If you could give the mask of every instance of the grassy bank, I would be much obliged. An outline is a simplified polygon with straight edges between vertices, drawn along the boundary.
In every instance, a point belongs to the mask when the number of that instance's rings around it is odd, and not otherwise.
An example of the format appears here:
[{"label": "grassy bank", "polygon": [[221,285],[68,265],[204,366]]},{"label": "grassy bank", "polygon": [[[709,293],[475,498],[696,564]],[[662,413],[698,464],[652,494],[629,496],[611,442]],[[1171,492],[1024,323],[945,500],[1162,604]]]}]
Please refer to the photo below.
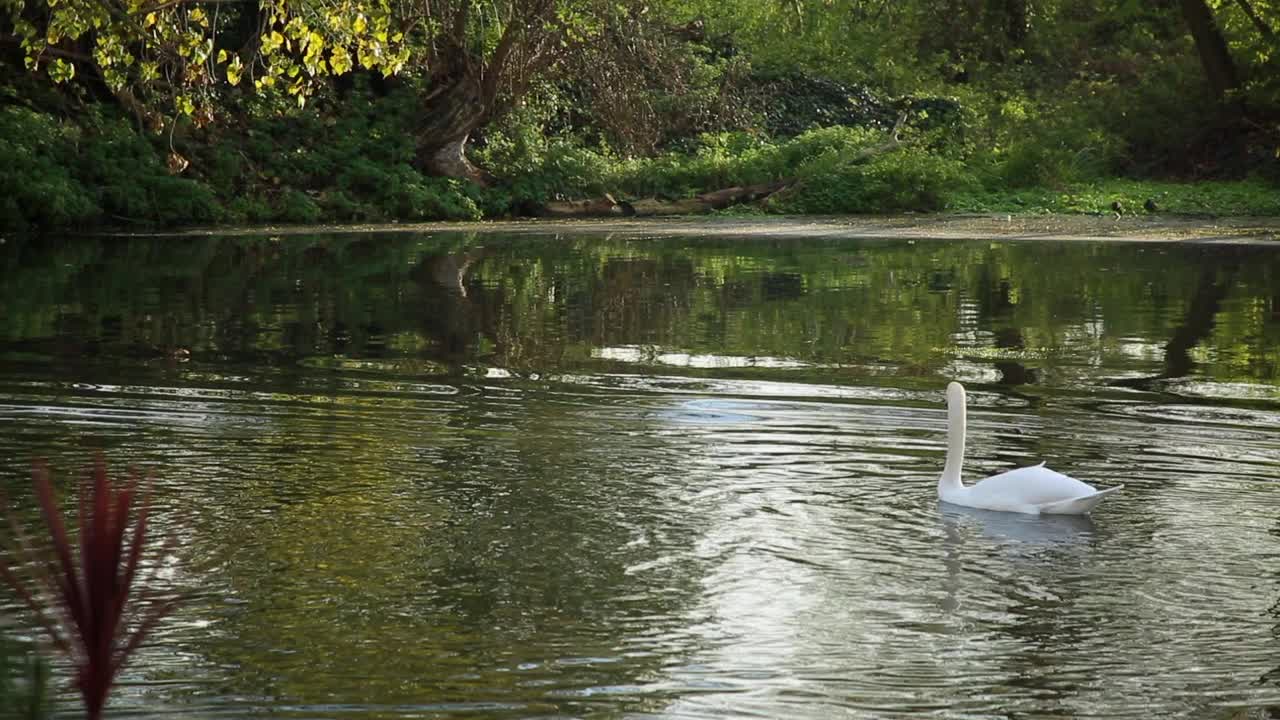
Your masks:
[{"label": "grassy bank", "polygon": [[492,188],[424,175],[414,167],[412,88],[403,88],[373,102],[367,97],[335,98],[328,112],[298,113],[245,112],[220,125],[162,136],[139,133],[123,115],[103,105],[67,118],[16,104],[0,109],[0,230],[35,231],[109,226],[141,228],[219,223],[322,223],[492,219],[530,214],[549,200],[590,198],[609,193],[619,198],[679,198],[735,185],[794,180],[791,188],[741,212],[823,214],[916,212],[1091,213],[1162,213],[1208,215],[1280,215],[1280,184],[1263,178],[1190,182],[1123,179],[1075,162],[1050,143],[1000,152],[969,140],[961,142],[953,126],[920,118],[904,131],[902,147],[867,159],[865,149],[885,142],[888,130],[874,127],[825,127],[781,139],[748,132],[706,133],[687,140],[679,150],[631,159],[570,134],[548,137],[534,119],[516,117],[490,130],[473,148],[473,157],[500,179]]},{"label": "grassy bank", "polygon": [[1062,188],[986,189],[976,192],[958,192],[951,196],[949,209],[970,212],[1002,212],[1014,214],[1105,214],[1118,212],[1122,215],[1147,214],[1168,214],[1178,216],[1255,216],[1280,217],[1280,186],[1260,180],[1180,182],[1110,178],[1070,184]]}]

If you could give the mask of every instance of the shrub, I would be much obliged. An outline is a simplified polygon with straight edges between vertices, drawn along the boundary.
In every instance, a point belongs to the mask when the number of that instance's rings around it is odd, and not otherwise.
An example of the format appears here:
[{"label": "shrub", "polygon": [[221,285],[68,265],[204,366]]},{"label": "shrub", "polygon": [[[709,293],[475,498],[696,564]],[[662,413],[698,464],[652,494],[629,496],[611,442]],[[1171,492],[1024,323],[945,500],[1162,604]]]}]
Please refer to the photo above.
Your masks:
[{"label": "shrub", "polygon": [[275,212],[269,204],[258,195],[250,195],[235,198],[229,202],[225,217],[226,221],[236,223],[256,223],[267,222],[275,216]]},{"label": "shrub", "polygon": [[867,162],[853,162],[835,153],[822,156],[803,168],[798,187],[771,205],[772,209],[787,212],[823,214],[922,211],[934,211],[944,209],[951,194],[977,184],[975,178],[957,161],[937,156],[918,148],[904,148],[894,152],[878,156]]},{"label": "shrub", "polygon": [[836,163],[884,137],[882,133],[864,128],[832,127],[812,130],[784,143],[776,144],[747,133],[719,133],[700,136],[700,148],[692,155],[666,154],[655,158],[621,163],[609,184],[630,196],[650,196],[672,198],[686,197],[699,192],[733,186],[759,184],[803,175],[806,165],[823,159],[829,163]]},{"label": "shrub", "polygon": [[339,221],[354,221],[367,219],[369,215],[368,209],[341,190],[331,190],[320,195],[319,204],[326,216]]},{"label": "shrub", "polygon": [[207,186],[190,179],[165,175],[156,175],[142,181],[151,198],[152,209],[151,220],[168,225],[177,225],[195,223],[208,223],[220,221],[224,215],[222,208],[212,190]]},{"label": "shrub", "polygon": [[277,200],[277,217],[286,222],[301,224],[312,224],[320,221],[323,214],[319,205],[304,193],[293,189],[286,189]]},{"label": "shrub", "polygon": [[764,130],[772,137],[793,137],[814,129],[836,126],[851,126],[888,128],[893,125],[895,114],[891,104],[878,96],[865,86],[841,83],[827,78],[796,72],[772,76],[762,75],[753,78],[755,90],[751,94],[751,106],[761,114]]},{"label": "shrub", "polygon": [[474,186],[469,183],[453,179],[439,178],[425,178],[421,185],[414,185],[421,191],[419,218],[426,220],[478,220],[482,218],[482,214],[474,198],[468,194],[467,189]]},{"label": "shrub", "polygon": [[52,117],[21,107],[0,107],[0,166],[6,169],[0,173],[0,197],[5,198],[0,210],[0,221],[7,227],[21,228],[29,226],[67,226],[91,222],[102,214],[91,192],[72,172],[79,133],[77,129]]}]

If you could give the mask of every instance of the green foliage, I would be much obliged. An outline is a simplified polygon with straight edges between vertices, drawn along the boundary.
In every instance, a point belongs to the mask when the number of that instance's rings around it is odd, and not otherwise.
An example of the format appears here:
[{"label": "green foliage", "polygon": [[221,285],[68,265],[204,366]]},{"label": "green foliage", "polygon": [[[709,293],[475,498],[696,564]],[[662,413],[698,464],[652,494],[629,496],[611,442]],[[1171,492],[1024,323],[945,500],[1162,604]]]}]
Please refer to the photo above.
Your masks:
[{"label": "green foliage", "polygon": [[876,212],[944,209],[949,192],[974,187],[976,182],[960,162],[919,148],[907,148],[867,159],[868,148],[887,139],[885,133],[868,128],[832,127],[811,130],[784,142],[771,142],[758,135],[740,132],[703,134],[692,153],[666,153],[650,158],[615,160],[606,155],[555,142],[515,141],[505,136],[491,136],[482,158],[500,161],[498,166],[519,179],[507,186],[513,202],[543,202],[567,194],[571,197],[593,197],[607,191],[623,198],[651,197],[676,199],[715,189],[799,178],[798,186],[770,208],[775,211],[807,213]]},{"label": "green foliage", "polygon": [[276,210],[265,200],[260,197],[251,195],[233,199],[229,204],[226,213],[226,221],[239,224],[254,224],[267,222],[276,218]]},{"label": "green foliage", "polygon": [[557,103],[564,99],[545,92],[535,95],[530,102],[517,109],[487,130],[473,154],[479,163],[500,180],[497,188],[484,194],[485,215],[502,215],[509,211],[539,206],[549,201],[573,197],[599,196],[609,189],[606,178],[616,162],[607,146],[592,150],[578,137],[548,135],[546,127],[557,122]]},{"label": "green foliage", "polygon": [[12,170],[0,175],[0,192],[6,199],[0,206],[0,226],[41,228],[74,226],[113,220],[126,220],[165,224],[185,224],[219,221],[224,213],[211,188],[189,179],[168,175],[157,152],[144,137],[134,132],[121,118],[94,111],[78,126],[22,107],[0,107],[0,162]]},{"label": "green foliage", "polygon": [[774,209],[790,213],[831,214],[915,211],[936,211],[945,209],[952,194],[978,185],[976,179],[957,161],[938,156],[918,148],[906,148],[877,156],[866,162],[852,162],[838,154],[831,153],[820,157],[803,168],[798,187],[775,202]]},{"label": "green foliage", "polygon": [[648,3],[621,3],[602,13],[602,26],[596,37],[565,57],[561,74],[542,88],[542,105],[558,103],[571,131],[589,147],[609,146],[625,157],[648,156],[657,152],[687,149],[687,143],[702,134],[745,129],[759,125],[757,109],[751,105],[751,59],[715,45],[702,35],[697,20],[681,28],[668,24],[669,15],[650,13]]},{"label": "green foliage", "polygon": [[291,223],[304,224],[315,223],[321,220],[323,213],[318,204],[304,193],[293,189],[288,189],[283,192],[277,201],[278,207],[277,215],[280,219]]},{"label": "green foliage", "polygon": [[700,137],[697,149],[691,154],[668,153],[656,157],[622,162],[611,175],[610,187],[629,196],[672,198],[688,197],[699,192],[734,186],[765,183],[794,177],[806,163],[823,156],[838,157],[853,153],[882,138],[880,133],[864,128],[833,127],[813,130],[785,142],[774,143],[747,132],[707,134]]},{"label": "green foliage", "polygon": [[399,181],[387,189],[388,208],[393,216],[411,220],[480,220],[482,215],[474,199],[465,192],[463,181],[447,178],[425,178],[403,165],[402,172],[393,177]]},{"label": "green foliage", "polygon": [[0,225],[11,227],[80,225],[96,219],[100,212],[89,189],[77,178],[73,169],[80,132],[75,126],[21,107],[0,106],[0,165],[6,169],[0,175]]},{"label": "green foliage", "polygon": [[1280,193],[1274,184],[1263,180],[1229,181],[1169,182],[1111,179],[1067,185],[1059,190],[1033,188],[1011,192],[1006,190],[962,190],[953,197],[951,207],[957,210],[975,212],[1113,214],[1115,204],[1119,205],[1121,215],[1143,215],[1152,213],[1145,208],[1148,200],[1153,203],[1157,214],[1208,216],[1230,215],[1249,216],[1280,216]]},{"label": "green foliage", "polygon": [[[112,92],[141,101],[147,112],[172,113],[206,124],[215,117],[222,83],[235,87],[251,76],[254,89],[281,93],[302,106],[327,76],[345,74],[357,66],[395,75],[414,55],[401,26],[418,18],[393,15],[386,3],[348,0],[323,5],[268,0],[254,4],[100,2],[96,0],[0,0],[0,12],[22,49],[23,64],[59,85],[74,81],[78,70],[98,76]],[[79,53],[66,54],[65,46],[78,47]]]},{"label": "green foliage", "polygon": [[985,103],[983,110],[986,116],[981,122],[986,143],[971,150],[970,162],[991,187],[1053,187],[1109,175],[1119,164],[1123,140],[1106,132],[1093,121],[1091,108],[1085,110],[1079,103],[1069,105],[1039,102],[1022,95]]},{"label": "green foliage", "polygon": [[222,219],[224,213],[221,206],[211,189],[204,185],[186,178],[155,175],[142,181],[142,186],[147,191],[153,210],[149,220],[166,225],[173,225],[216,222]]},{"label": "green foliage", "polygon": [[540,205],[548,201],[568,197],[583,197],[598,196],[605,191],[609,174],[616,162],[605,154],[563,141],[551,142],[522,173],[505,176],[514,178],[506,184],[510,197],[511,206],[515,208]]},{"label": "green foliage", "polygon": [[[426,176],[411,165],[415,152],[413,125],[420,87],[408,83],[373,102],[374,94],[363,77],[358,77],[346,96],[327,99],[330,112],[322,116],[301,112],[258,119],[248,125],[242,161],[215,160],[214,167],[243,167],[251,172],[241,174],[245,186],[261,194],[278,195],[271,217],[290,222],[318,222],[324,220],[440,220],[477,219],[481,216],[473,192],[466,183]],[[244,208],[248,219],[253,221],[256,208]],[[235,184],[217,180],[223,186]]]},{"label": "green foliage", "polygon": [[223,210],[212,190],[204,184],[185,177],[169,175],[156,149],[146,137],[138,133],[121,118],[97,112],[89,118],[74,169],[87,186],[94,188],[97,203],[107,217],[168,225],[215,222],[223,218]]},{"label": "green foliage", "polygon": [[[1004,206],[1008,197],[1069,212],[1098,212],[1110,203],[1080,188],[1114,186],[1114,179],[1280,178],[1280,95],[1274,73],[1280,50],[1264,27],[1280,28],[1280,5],[1254,0],[1255,19],[1230,2],[1211,6],[1241,70],[1243,120],[1211,102],[1198,55],[1177,4],[1029,2],[950,4],[853,0],[714,0],[498,2],[483,13],[459,14],[472,0],[402,5],[346,0],[326,6],[281,3],[124,5],[81,0],[54,3],[0,0],[0,16],[23,46],[0,65],[0,218],[0,228],[57,228],[109,223],[175,224],[473,219],[529,213],[551,201],[601,196],[679,198],[737,185],[800,180],[766,209],[793,212],[861,212]],[[485,85],[488,124],[473,134],[472,158],[497,179],[490,189],[427,176],[417,154],[430,140],[423,118],[448,114],[430,105],[454,71],[485,66],[506,35],[513,65]],[[1242,197],[1209,191],[1206,202],[1164,203],[1194,212],[1268,207],[1247,189]],[[905,111],[904,149],[868,160],[860,151],[878,142]],[[62,56],[74,42],[94,53],[103,75]],[[99,80],[120,93],[111,108]]]},{"label": "green foliage", "polygon": [[322,193],[319,199],[319,204],[325,216],[334,220],[347,222],[365,220],[365,208],[340,189]]},{"label": "green foliage", "polygon": [[890,103],[878,96],[865,86],[840,83],[825,77],[795,71],[786,74],[772,77],[766,75],[758,76],[752,104],[760,111],[764,132],[774,137],[793,137],[811,129],[835,126],[892,127],[896,114]]}]

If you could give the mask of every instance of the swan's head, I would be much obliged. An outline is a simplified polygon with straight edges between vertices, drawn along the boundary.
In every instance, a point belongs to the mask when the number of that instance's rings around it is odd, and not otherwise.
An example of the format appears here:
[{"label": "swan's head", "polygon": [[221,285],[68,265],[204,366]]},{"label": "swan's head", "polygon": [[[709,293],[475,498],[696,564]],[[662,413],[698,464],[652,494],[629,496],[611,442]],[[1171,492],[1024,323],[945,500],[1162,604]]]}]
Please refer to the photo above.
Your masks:
[{"label": "swan's head", "polygon": [[964,387],[959,383],[953,381],[948,384],[946,392],[947,402],[949,406],[957,405],[964,406],[966,398]]}]

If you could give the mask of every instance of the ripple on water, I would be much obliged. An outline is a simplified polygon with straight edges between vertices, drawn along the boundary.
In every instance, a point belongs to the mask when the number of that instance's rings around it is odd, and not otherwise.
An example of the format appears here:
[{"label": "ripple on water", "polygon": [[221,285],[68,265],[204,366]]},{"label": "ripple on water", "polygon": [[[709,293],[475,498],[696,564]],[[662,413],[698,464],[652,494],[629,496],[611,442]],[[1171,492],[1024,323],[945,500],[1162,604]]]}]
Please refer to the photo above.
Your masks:
[{"label": "ripple on water", "polygon": [[[123,446],[160,466],[158,524],[191,538],[189,573],[201,572],[200,591],[162,642],[185,651],[181,669],[157,655],[143,661],[153,672],[208,673],[212,684],[188,686],[196,709],[230,676],[260,688],[309,678],[346,703],[281,705],[247,692],[236,708],[263,707],[300,717],[629,713],[656,717],[1049,717],[1197,717],[1275,703],[1280,549],[1277,412],[1255,397],[1245,405],[1170,403],[1142,393],[1125,402],[1062,391],[1047,399],[977,389],[970,412],[970,476],[1041,459],[1102,484],[1123,481],[1127,489],[1089,518],[1020,516],[938,505],[935,486],[944,451],[944,415],[939,391],[674,377],[575,375],[551,379],[364,377],[343,370],[267,389],[250,383],[7,385],[0,425],[50,437],[86,422],[112,430]],[[442,689],[468,702],[415,704],[413,699]],[[140,697],[125,710],[165,715]],[[315,688],[294,684],[281,695],[314,697]]]}]

